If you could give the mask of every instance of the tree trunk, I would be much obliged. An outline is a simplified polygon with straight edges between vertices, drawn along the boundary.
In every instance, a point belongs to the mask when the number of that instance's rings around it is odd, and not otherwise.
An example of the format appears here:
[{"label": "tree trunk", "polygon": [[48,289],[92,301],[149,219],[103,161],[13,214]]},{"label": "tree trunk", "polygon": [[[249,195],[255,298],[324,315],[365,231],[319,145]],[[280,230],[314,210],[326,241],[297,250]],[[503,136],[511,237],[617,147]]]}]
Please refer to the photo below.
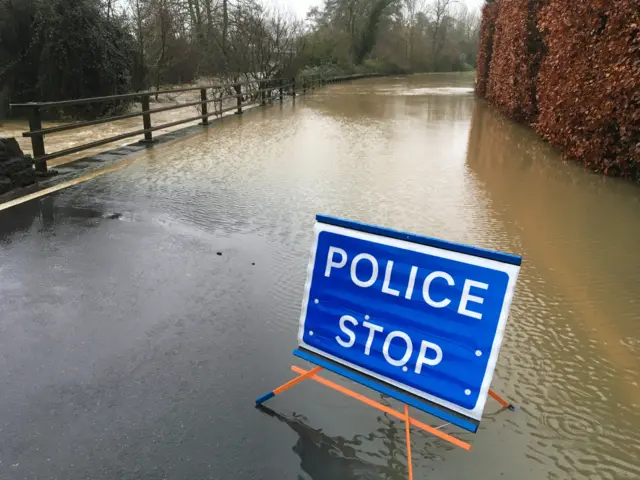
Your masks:
[{"label": "tree trunk", "polygon": [[[165,6],[164,3],[161,7],[160,15],[161,43],[161,48],[158,60],[156,66],[156,92],[159,90],[160,89],[162,68],[164,68],[166,47],[167,33],[167,22],[166,15]],[[158,100],[158,96],[157,92],[154,99]]]},{"label": "tree trunk", "polygon": [[197,36],[197,20],[194,8],[193,0],[188,0],[189,18],[190,16],[192,32],[196,32],[196,38]]},{"label": "tree trunk", "polygon": [[206,4],[207,26],[207,44],[209,44],[211,40],[211,37],[213,33],[213,19],[211,5],[211,0],[205,0]]},{"label": "tree trunk", "polygon": [[222,39],[222,48],[223,54],[226,54],[227,41],[228,31],[229,20],[228,9],[228,0],[223,0],[223,16]]}]

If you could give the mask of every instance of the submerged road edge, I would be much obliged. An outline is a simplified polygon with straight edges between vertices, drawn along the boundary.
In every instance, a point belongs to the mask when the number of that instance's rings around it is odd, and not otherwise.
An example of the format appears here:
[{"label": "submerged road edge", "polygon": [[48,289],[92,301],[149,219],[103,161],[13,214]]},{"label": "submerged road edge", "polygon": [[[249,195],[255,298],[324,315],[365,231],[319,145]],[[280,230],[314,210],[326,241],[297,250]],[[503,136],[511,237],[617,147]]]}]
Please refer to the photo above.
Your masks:
[{"label": "submerged road edge", "polygon": [[[156,147],[168,145],[192,138],[208,131],[208,127],[214,126],[228,116],[233,116],[233,111],[213,120],[206,126],[199,124],[191,125],[169,132],[157,137],[158,142],[147,146],[136,142],[118,147],[87,157],[75,160],[60,167],[98,159],[100,155],[113,155],[120,151],[126,151],[132,147],[142,146],[139,150],[119,154],[122,160],[105,167],[94,169],[87,173],[65,181],[57,182],[54,185],[26,193],[0,203],[0,211],[2,211],[75,185],[83,183],[103,175],[117,171],[134,163],[143,154]],[[251,105],[244,110],[245,114],[256,109],[261,105]],[[54,181],[61,177],[53,177]]]}]

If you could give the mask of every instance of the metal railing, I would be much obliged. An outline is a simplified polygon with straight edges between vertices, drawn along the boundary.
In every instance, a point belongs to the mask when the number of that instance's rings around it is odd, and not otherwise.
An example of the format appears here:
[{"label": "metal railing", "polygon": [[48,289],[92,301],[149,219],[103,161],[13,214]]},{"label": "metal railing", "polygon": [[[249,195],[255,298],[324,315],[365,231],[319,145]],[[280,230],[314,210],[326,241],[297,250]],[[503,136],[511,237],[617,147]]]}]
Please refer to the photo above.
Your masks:
[{"label": "metal railing", "polygon": [[[26,110],[29,121],[29,131],[22,133],[23,137],[31,138],[35,169],[37,173],[43,175],[47,173],[47,161],[143,134],[142,143],[152,143],[154,131],[200,120],[202,125],[208,125],[210,116],[220,116],[235,109],[237,114],[243,114],[243,107],[260,104],[265,105],[268,98],[272,98],[274,90],[278,99],[283,102],[285,95],[295,97],[297,84],[304,92],[322,85],[372,76],[378,74],[366,74],[324,78],[317,75],[286,79],[269,79],[241,82],[223,85],[213,85],[153,91],[51,102],[34,102],[19,104],[11,104],[12,109]],[[49,109],[96,103],[104,103],[120,100],[137,100],[141,102],[141,110],[135,112],[43,128],[42,123],[42,111]],[[142,129],[131,131],[46,154],[44,136],[142,116]],[[154,96],[188,92],[200,91],[200,100],[157,108],[150,109],[150,98]],[[199,115],[153,126],[152,121],[152,114],[189,107],[199,107]],[[223,101],[236,99],[236,105],[223,108]],[[209,112],[209,104],[214,104],[213,112]],[[225,95],[229,90],[235,93]]]}]

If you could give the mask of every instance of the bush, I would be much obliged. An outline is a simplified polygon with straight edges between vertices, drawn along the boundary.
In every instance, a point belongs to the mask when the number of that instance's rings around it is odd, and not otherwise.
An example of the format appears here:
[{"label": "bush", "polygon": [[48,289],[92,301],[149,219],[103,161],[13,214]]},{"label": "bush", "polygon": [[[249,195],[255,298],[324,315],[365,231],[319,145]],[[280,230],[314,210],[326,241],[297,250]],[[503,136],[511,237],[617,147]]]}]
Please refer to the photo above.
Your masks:
[{"label": "bush", "polygon": [[161,68],[160,76],[161,84],[176,84],[191,83],[195,81],[198,73],[198,52],[194,49],[193,45],[183,38],[177,37],[171,41],[167,48],[167,57],[172,60]]},{"label": "bush", "polygon": [[303,75],[320,75],[324,77],[339,76],[343,75],[377,73],[393,75],[394,74],[404,74],[406,71],[394,63],[384,59],[369,59],[364,61],[361,65],[329,63],[306,68],[300,73]]},{"label": "bush", "polygon": [[544,32],[547,54],[542,63],[537,82],[540,113],[536,129],[546,139],[563,149],[568,156],[580,159],[591,169],[613,175],[620,175],[640,181],[640,5],[635,0],[584,0],[568,3],[561,0],[550,0],[548,5],[540,12],[539,27]]},{"label": "bush", "polygon": [[488,3],[483,6],[479,38],[479,47],[477,59],[476,91],[479,97],[485,98],[487,87],[493,50],[493,46],[496,20],[499,12],[499,3]]},{"label": "bush", "polygon": [[[0,56],[10,59],[8,68],[2,72],[2,80],[9,88],[12,102],[61,100],[75,98],[112,95],[129,92],[131,88],[131,72],[133,57],[132,39],[125,26],[117,19],[108,20],[99,9],[97,2],[90,0],[60,0],[8,2],[1,0],[0,15],[2,23],[2,44]],[[81,106],[58,113],[65,115],[97,116],[106,112],[123,108],[122,104],[99,104]]]},{"label": "bush", "polygon": [[492,54],[486,92],[486,97],[506,115],[520,122],[529,123],[535,121],[537,110],[535,80],[539,66],[542,48],[536,25],[537,12],[543,0],[501,0],[496,20]]},{"label": "bush", "polygon": [[299,73],[304,76],[315,75],[319,75],[326,78],[327,77],[338,76],[352,74],[356,72],[356,68],[352,65],[339,65],[335,63],[327,63],[323,64],[305,68]]},{"label": "bush", "polygon": [[401,74],[406,73],[406,70],[402,68],[393,62],[387,59],[380,58],[378,59],[371,59],[363,61],[362,65],[358,66],[355,71],[358,73],[370,73],[393,74]]},{"label": "bush", "polygon": [[[484,96],[509,118],[532,124],[541,136],[562,150],[567,157],[579,159],[588,167],[598,172],[640,180],[640,3],[636,0],[583,0],[576,2],[561,0],[502,0],[484,8],[478,69],[477,94]],[[495,22],[495,31],[492,38],[491,31]]]}]

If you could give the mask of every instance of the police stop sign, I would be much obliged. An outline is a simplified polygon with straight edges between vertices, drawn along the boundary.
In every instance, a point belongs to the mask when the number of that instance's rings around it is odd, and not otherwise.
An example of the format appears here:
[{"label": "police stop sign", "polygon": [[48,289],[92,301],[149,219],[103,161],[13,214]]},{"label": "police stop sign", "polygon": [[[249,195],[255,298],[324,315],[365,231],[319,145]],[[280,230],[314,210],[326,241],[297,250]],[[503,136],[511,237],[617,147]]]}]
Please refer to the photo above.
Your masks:
[{"label": "police stop sign", "polygon": [[318,215],[299,328],[299,344],[302,348],[471,419],[480,420],[499,352],[521,262],[520,257],[324,216]]}]

